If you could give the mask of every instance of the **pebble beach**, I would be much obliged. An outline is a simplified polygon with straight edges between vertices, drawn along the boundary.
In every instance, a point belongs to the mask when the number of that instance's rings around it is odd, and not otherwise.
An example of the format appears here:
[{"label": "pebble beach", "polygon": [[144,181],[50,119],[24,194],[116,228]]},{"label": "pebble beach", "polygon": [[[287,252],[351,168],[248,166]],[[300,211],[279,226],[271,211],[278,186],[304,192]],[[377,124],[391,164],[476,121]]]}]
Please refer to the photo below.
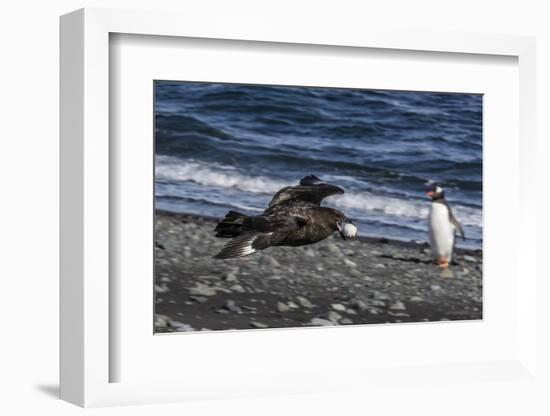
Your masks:
[{"label": "pebble beach", "polygon": [[[482,250],[457,249],[453,263],[448,269],[442,269],[431,263],[429,248],[424,242],[362,237],[352,241],[345,241],[336,233],[322,242],[302,247],[273,247],[243,258],[224,260],[211,259],[228,240],[215,237],[213,232],[216,222],[215,218],[156,211],[155,223],[155,333],[272,328],[467,320],[482,320]],[[360,236],[366,232],[360,229]]]}]

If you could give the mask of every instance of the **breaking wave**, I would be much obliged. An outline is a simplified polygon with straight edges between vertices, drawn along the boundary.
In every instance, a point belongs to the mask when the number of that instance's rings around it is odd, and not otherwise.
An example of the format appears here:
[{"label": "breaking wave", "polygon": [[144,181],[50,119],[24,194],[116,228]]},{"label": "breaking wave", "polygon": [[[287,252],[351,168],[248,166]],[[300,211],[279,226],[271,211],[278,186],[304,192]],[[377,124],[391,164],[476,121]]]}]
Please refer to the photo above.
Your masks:
[{"label": "breaking wave", "polygon": [[[344,209],[351,209],[369,212],[376,212],[395,217],[405,217],[419,219],[427,218],[429,211],[429,201],[422,201],[406,200],[384,196],[375,195],[371,193],[361,192],[354,194],[350,192],[346,194],[327,198],[326,203]],[[453,205],[453,211],[462,224],[481,227],[482,223],[482,218],[481,211],[473,208],[457,205]]]},{"label": "breaking wave", "polygon": [[[297,184],[286,181],[270,178],[266,176],[251,176],[243,173],[233,166],[206,163],[201,161],[191,160],[185,160],[168,156],[157,156],[156,177],[159,182],[168,181],[174,183],[181,183],[190,182],[202,186],[214,188],[220,191],[227,190],[237,190],[242,192],[270,196],[282,188]],[[351,188],[346,188],[346,194],[331,196],[325,200],[324,205],[331,206],[344,210],[349,209],[361,212],[380,214],[395,217],[405,217],[415,219],[423,219],[427,217],[429,212],[429,203],[424,200],[409,200],[396,197],[384,196]],[[481,227],[482,221],[481,210],[469,207],[454,205],[453,209],[463,225]],[[209,200],[206,195],[202,195],[202,199],[219,205],[215,194]],[[338,182],[339,176],[330,176],[331,183],[342,185]],[[246,206],[247,210],[257,211],[257,208]],[[157,192],[157,196],[168,196],[163,192]],[[343,181],[348,182],[350,178],[342,176]],[[210,188],[208,192],[213,193]]]},{"label": "breaking wave", "polygon": [[168,156],[157,156],[156,175],[156,180],[189,181],[201,185],[223,188],[235,188],[243,191],[255,193],[270,194],[275,192],[285,186],[290,184],[286,182],[273,180],[269,178],[260,176],[254,177],[242,174],[234,167],[225,165],[210,165],[206,163],[192,160],[186,161],[176,158]]}]

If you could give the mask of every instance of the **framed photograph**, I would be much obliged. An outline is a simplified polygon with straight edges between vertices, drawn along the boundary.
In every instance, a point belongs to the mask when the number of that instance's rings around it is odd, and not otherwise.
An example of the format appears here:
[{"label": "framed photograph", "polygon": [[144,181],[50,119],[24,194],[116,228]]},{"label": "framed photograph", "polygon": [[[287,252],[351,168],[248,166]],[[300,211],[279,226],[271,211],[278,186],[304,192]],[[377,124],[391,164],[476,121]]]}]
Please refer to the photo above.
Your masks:
[{"label": "framed photograph", "polygon": [[535,218],[527,213],[533,194],[534,40],[526,37],[417,32],[332,33],[313,23],[310,31],[243,22],[242,33],[234,34],[228,22],[205,22],[170,14],[86,9],[61,17],[61,397],[82,407],[281,394],[315,393],[362,388],[377,389],[398,377],[401,387],[420,382],[428,393],[436,383],[534,380],[536,339],[535,270],[528,253],[535,251]]}]

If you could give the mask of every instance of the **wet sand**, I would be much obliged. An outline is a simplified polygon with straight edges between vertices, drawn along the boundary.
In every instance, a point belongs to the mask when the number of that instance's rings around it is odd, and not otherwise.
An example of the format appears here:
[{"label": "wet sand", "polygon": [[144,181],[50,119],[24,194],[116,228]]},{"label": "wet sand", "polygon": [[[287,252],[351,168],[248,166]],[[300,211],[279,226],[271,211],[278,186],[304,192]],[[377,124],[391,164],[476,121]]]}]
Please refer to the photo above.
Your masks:
[{"label": "wet sand", "polygon": [[184,332],[188,331],[291,327],[482,319],[482,254],[480,250],[456,250],[454,264],[447,269],[441,269],[430,261],[429,249],[426,244],[364,237],[354,241],[343,241],[337,233],[322,242],[302,247],[272,247],[241,259],[215,260],[211,258],[228,240],[214,237],[215,219],[157,211],[155,221],[155,332]]}]

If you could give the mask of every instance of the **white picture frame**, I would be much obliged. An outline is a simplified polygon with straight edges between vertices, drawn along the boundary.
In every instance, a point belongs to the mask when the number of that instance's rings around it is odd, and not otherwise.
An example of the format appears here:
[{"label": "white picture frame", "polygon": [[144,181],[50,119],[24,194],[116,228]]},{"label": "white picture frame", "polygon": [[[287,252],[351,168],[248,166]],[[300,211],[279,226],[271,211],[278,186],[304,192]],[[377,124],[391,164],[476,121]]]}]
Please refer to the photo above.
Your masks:
[{"label": "white picture frame", "polygon": [[[330,369],[331,377],[320,382],[318,374],[293,374],[283,371],[260,380],[240,380],[232,385],[210,379],[193,377],[176,381],[112,382],[110,367],[119,358],[110,347],[110,311],[114,308],[109,277],[113,263],[109,253],[110,231],[110,172],[113,168],[109,146],[109,80],[109,36],[116,33],[155,36],[196,38],[293,44],[437,52],[443,54],[504,55],[518,58],[519,70],[519,102],[520,172],[518,196],[520,200],[517,249],[518,265],[514,273],[522,272],[517,294],[517,352],[504,359],[466,363],[417,364],[414,378],[428,382],[439,380],[479,383],[486,378],[517,381],[536,380],[536,312],[535,293],[537,274],[532,256],[536,249],[536,216],[527,215],[527,208],[534,202],[535,151],[535,40],[529,37],[485,34],[381,31],[373,29],[331,32],[321,25],[310,22],[307,31],[301,26],[284,26],[243,19],[238,22],[214,18],[209,20],[177,14],[97,9],[82,9],[61,17],[61,340],[61,398],[82,407],[181,401],[202,398],[225,398],[275,394],[314,393],[369,386],[385,383],[410,371],[392,368],[364,369]],[[352,378],[353,384],[340,382]],[[473,376],[483,372],[485,377]]]}]

